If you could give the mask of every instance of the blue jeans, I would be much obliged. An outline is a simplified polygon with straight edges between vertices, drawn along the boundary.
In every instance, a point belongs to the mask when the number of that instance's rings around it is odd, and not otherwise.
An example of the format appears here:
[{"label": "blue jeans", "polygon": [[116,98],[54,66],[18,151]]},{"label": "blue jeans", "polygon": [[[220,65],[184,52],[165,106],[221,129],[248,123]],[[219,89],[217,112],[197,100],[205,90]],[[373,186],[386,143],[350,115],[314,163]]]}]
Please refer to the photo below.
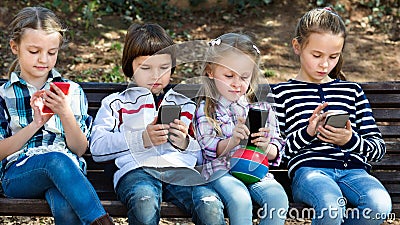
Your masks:
[{"label": "blue jeans", "polygon": [[203,186],[185,186],[173,185],[162,181],[151,175],[142,168],[137,168],[124,175],[118,182],[116,188],[116,192],[119,200],[127,206],[128,212],[128,221],[130,225],[154,224],[158,224],[160,220],[161,202],[166,201],[171,202],[192,215],[192,220],[197,224],[225,224],[223,210],[223,206],[217,194],[210,188]]},{"label": "blue jeans", "polygon": [[90,224],[96,219],[106,214],[106,213],[92,185],[80,170],[69,157],[62,153],[54,152],[32,156],[21,165],[17,166],[18,162],[10,166],[6,171],[2,182],[5,196],[13,198],[45,198],[49,204],[53,216],[57,225],[85,224]]},{"label": "blue jeans", "polygon": [[256,202],[261,208],[257,212],[257,217],[261,219],[259,224],[266,225],[275,225],[279,224],[282,225],[285,223],[286,215],[288,208],[288,198],[284,189],[270,174],[265,178],[260,181],[250,185],[246,185],[226,171],[219,171],[212,176],[218,178],[210,182],[210,186],[214,188],[218,193],[226,207],[231,225],[252,225],[252,201]]},{"label": "blue jeans", "polygon": [[[390,214],[391,208],[391,199],[388,193],[382,184],[375,178],[362,169],[351,169],[347,170],[324,168],[320,168],[302,167],[296,171],[292,183],[293,197],[295,201],[304,203],[313,207],[315,211],[312,223],[314,225],[321,224],[325,225],[352,224],[360,224],[364,225],[377,224],[381,224],[383,221],[381,216]],[[346,209],[347,203],[357,208],[351,211]]]}]

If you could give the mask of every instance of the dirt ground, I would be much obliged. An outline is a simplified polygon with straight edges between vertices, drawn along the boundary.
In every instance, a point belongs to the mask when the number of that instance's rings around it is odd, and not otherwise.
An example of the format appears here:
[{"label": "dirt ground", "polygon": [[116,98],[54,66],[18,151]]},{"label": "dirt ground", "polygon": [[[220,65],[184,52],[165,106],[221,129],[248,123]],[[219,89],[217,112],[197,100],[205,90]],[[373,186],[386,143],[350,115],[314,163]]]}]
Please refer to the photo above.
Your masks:
[{"label": "dirt ground", "polygon": [[[212,9],[192,11],[189,15],[182,16],[180,21],[141,21],[145,22],[157,22],[170,31],[177,42],[196,40],[209,40],[216,37],[225,32],[244,32],[253,36],[261,51],[262,57],[261,69],[269,71],[272,76],[268,78],[270,83],[285,81],[295,75],[298,70],[298,62],[291,48],[291,40],[297,19],[306,11],[317,6],[308,0],[296,1],[283,0],[238,14],[232,13],[230,8]],[[371,81],[389,81],[400,80],[400,21],[395,21],[379,29],[369,25],[367,17],[372,13],[368,10],[356,5],[354,0],[337,0],[331,2],[343,5],[347,12],[341,14],[347,24],[348,34],[344,55],[345,62],[343,70],[349,80],[360,82]],[[97,17],[95,27],[86,30],[72,24],[69,28],[72,32],[67,48],[61,50],[56,68],[66,77],[80,81],[97,81],[110,80],[120,64],[122,46],[125,31],[131,22],[121,15]],[[6,28],[12,15],[23,6],[9,0],[3,0],[0,4],[0,78],[6,78],[7,69],[13,59],[8,43]],[[192,70],[186,71],[178,69],[174,81],[178,82],[189,73],[194,74]],[[64,20],[72,21],[76,18],[67,16]]]}]

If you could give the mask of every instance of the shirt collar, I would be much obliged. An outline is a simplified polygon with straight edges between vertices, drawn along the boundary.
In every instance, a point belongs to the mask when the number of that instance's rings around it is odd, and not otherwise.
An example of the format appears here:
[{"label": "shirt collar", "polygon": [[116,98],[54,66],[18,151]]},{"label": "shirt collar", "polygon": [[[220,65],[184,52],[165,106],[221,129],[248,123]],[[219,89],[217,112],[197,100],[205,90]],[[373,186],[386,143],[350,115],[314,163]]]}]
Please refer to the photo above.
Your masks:
[{"label": "shirt collar", "polygon": [[[10,77],[9,82],[6,83],[5,88],[7,88],[16,83],[20,83],[24,85],[27,85],[27,82],[23,79],[20,76],[20,71],[15,71],[11,73]],[[48,76],[47,83],[51,82],[56,78],[61,78],[61,74],[57,71],[54,69],[53,69],[49,72]]]},{"label": "shirt collar", "polygon": [[220,95],[220,97],[218,99],[218,104],[225,108],[229,108],[231,105],[235,105],[236,104],[244,108],[248,105],[248,102],[245,96],[241,96],[236,102],[231,101],[224,97],[225,96]]}]

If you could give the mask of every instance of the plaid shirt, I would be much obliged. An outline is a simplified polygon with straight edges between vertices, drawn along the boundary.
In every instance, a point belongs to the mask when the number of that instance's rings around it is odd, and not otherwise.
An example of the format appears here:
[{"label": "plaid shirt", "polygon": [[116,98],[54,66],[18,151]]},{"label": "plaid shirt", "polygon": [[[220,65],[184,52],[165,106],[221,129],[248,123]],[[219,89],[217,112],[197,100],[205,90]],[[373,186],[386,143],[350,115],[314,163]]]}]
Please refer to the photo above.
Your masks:
[{"label": "plaid shirt", "polygon": [[[21,78],[17,72],[13,72],[9,81],[3,84],[0,88],[0,140],[10,137],[25,127],[33,121],[33,110],[30,105],[30,101],[32,94],[39,90],[34,87]],[[83,171],[85,171],[85,164],[83,158],[79,158],[66,148],[65,137],[64,131],[59,117],[55,114],[19,151],[3,159],[0,164],[0,179],[3,170],[17,160],[26,157],[27,151],[31,155],[45,153],[49,149],[60,150],[66,152],[68,156],[74,160]],[[88,107],[86,97],[81,87],[76,83],[61,78],[61,76],[54,68],[49,74],[47,81],[42,89],[50,89],[49,83],[53,81],[62,81],[71,83],[69,91],[70,106],[81,129],[88,138],[89,133],[91,118],[87,113]]]},{"label": "plaid shirt", "polygon": [[271,105],[266,102],[258,102],[253,104],[249,104],[244,97],[240,98],[238,102],[232,102],[221,96],[218,100],[218,103],[215,110],[217,120],[222,131],[222,136],[218,136],[216,131],[211,123],[209,123],[204,112],[205,106],[205,101],[201,102],[196,113],[195,128],[196,126],[197,139],[202,149],[204,162],[203,163],[202,175],[207,179],[215,172],[219,170],[230,170],[230,158],[236,150],[242,146],[240,144],[234,148],[226,155],[218,157],[216,151],[219,141],[226,139],[231,137],[238,117],[247,118],[248,108],[256,108],[270,111],[266,124],[270,129],[271,140],[270,143],[276,145],[278,148],[279,154],[275,161],[269,163],[274,166],[278,166],[281,160],[284,142],[280,135],[277,119]]}]

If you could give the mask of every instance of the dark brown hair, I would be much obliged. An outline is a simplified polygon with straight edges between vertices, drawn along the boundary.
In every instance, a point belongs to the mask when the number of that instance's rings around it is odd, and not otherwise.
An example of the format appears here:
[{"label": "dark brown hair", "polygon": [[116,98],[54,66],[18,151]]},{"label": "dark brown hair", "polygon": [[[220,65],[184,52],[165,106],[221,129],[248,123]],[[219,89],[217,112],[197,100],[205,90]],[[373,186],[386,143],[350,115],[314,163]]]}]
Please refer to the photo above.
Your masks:
[{"label": "dark brown hair", "polygon": [[161,26],[157,24],[146,24],[142,25],[136,24],[132,24],[128,29],[127,33],[125,37],[125,41],[122,59],[122,68],[124,73],[128,78],[132,77],[134,72],[132,67],[132,63],[135,58],[141,56],[150,56],[156,54],[170,54],[172,61],[172,66],[171,73],[173,73],[175,68],[176,63],[176,59],[173,40]]}]

